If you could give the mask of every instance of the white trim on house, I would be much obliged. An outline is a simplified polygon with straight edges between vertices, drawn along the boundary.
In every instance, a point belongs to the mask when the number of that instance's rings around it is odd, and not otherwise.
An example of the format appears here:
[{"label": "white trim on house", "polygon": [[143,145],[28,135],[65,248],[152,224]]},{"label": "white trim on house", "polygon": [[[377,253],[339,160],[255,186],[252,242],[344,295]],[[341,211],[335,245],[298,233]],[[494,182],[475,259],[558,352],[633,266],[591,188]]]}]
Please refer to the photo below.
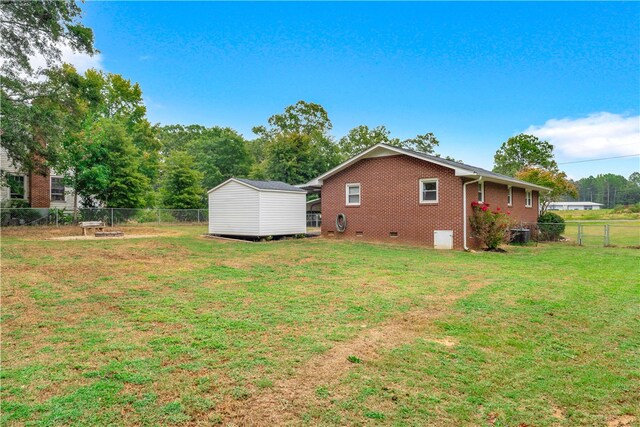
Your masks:
[{"label": "white trim on house", "polygon": [[50,202],[54,203],[57,202],[66,202],[66,187],[63,181],[62,185],[63,190],[62,195],[62,200],[54,200],[53,195],[54,197],[53,188],[54,190],[53,181],[55,179],[63,180],[63,177],[50,175],[50,184],[49,188],[50,196]]},{"label": "white trim on house", "polygon": [[[419,180],[419,198],[420,204],[437,204],[439,201],[439,185],[438,178],[425,178]],[[423,183],[436,183],[435,196],[435,200],[425,200],[423,196],[424,196]],[[434,191],[432,190],[426,190],[429,191]]]},{"label": "white trim on house", "polygon": [[463,186],[463,213],[462,217],[463,221],[463,247],[465,251],[469,250],[467,239],[467,224],[468,220],[467,215],[467,185],[469,185],[477,182],[481,182],[482,176],[476,180],[471,181],[463,183],[462,188]]},{"label": "white trim on house", "polygon": [[[7,192],[7,200],[28,200],[28,175],[22,173],[16,172],[6,172],[7,187],[8,191]],[[12,197],[13,195],[10,183],[8,183],[9,177],[13,177],[17,178],[22,179],[22,197]]]},{"label": "white trim on house", "polygon": [[513,205],[513,195],[512,186],[510,185],[508,186],[507,201],[507,205],[508,207],[512,207]]},{"label": "white trim on house", "polygon": [[235,182],[255,190],[263,192],[275,192],[282,193],[280,192],[293,193],[297,194],[301,191],[296,191],[276,189],[269,189],[259,188],[242,181],[235,178],[230,178],[217,186],[209,190],[207,193],[208,194],[230,183],[231,182]]},{"label": "white trim on house", "polygon": [[527,208],[531,208],[533,205],[533,199],[532,190],[525,189],[525,207]]},{"label": "white trim on house", "polygon": [[485,188],[484,183],[483,181],[479,181],[478,184],[478,200],[476,200],[480,203],[484,203],[485,197]]},{"label": "white trim on house", "polygon": [[490,172],[485,170],[460,163],[459,165],[453,162],[441,160],[437,157],[388,145],[383,143],[379,143],[371,147],[305,184],[296,185],[304,189],[322,187],[323,180],[347,168],[356,162],[363,159],[389,156],[399,154],[404,155],[435,164],[446,168],[453,169],[456,176],[462,176],[476,179],[481,178],[486,181],[516,186],[520,188],[527,188],[539,191],[549,191],[548,188],[525,182]]},{"label": "white trim on house", "polygon": [[[345,187],[345,195],[346,197],[345,202],[346,206],[360,206],[361,202],[361,184],[359,183],[347,183]],[[350,194],[349,190],[351,189],[349,188],[358,188],[358,192],[357,194],[358,198],[358,202],[356,203],[351,203],[349,199],[350,199],[350,196],[355,196],[355,194]]]}]

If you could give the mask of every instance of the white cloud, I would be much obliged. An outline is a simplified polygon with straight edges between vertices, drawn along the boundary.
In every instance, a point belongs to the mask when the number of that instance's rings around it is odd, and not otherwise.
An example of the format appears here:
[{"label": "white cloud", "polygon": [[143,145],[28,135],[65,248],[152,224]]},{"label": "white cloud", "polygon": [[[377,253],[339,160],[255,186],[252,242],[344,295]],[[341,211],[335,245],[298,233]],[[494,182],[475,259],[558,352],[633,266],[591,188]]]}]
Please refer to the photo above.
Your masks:
[{"label": "white cloud", "polygon": [[582,118],[575,118],[551,119],[541,126],[531,126],[523,132],[531,134],[548,141],[554,145],[558,159],[563,160],[581,159],[636,154],[640,153],[640,115],[631,116],[604,112],[598,112]]},{"label": "white cloud", "polygon": [[[78,72],[82,74],[87,70],[93,68],[100,70],[104,70],[102,55],[98,53],[92,56],[74,51],[72,48],[65,44],[61,44],[59,48],[61,52],[61,63],[68,63],[74,66]],[[42,55],[36,55],[31,58],[30,62],[34,70],[39,68],[46,67],[47,63]]]}]

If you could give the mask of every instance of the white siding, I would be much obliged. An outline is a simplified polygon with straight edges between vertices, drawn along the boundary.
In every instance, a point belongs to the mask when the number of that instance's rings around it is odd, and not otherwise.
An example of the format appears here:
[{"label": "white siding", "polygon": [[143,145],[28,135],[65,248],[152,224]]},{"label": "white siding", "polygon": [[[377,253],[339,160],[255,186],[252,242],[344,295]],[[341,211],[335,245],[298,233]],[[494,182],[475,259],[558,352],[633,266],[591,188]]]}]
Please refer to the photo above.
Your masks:
[{"label": "white siding", "polygon": [[[25,200],[28,200],[29,196],[29,176],[21,172],[19,167],[13,164],[7,154],[6,150],[2,147],[0,147],[0,170],[7,172],[11,174],[21,175],[25,177]],[[10,188],[6,186],[2,186],[0,189],[0,201],[8,200],[10,197]]]},{"label": "white siding", "polygon": [[0,147],[0,169],[11,173],[20,172],[20,168],[12,163],[8,156],[7,152],[6,151],[3,147]]},{"label": "white siding", "polygon": [[277,192],[273,191],[262,191],[260,194],[260,235],[264,236],[273,235],[281,235],[302,234],[306,233],[306,193]]},{"label": "white siding", "polygon": [[259,236],[259,191],[233,181],[231,181],[219,188],[209,194],[209,234],[220,234],[246,236]]}]

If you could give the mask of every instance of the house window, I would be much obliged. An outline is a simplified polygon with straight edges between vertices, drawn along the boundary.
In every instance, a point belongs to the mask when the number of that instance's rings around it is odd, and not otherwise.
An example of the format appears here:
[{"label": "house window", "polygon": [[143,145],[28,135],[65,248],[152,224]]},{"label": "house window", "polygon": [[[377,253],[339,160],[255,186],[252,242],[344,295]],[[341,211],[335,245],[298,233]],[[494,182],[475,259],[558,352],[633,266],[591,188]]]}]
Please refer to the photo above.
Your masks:
[{"label": "house window", "polygon": [[484,201],[484,182],[480,181],[479,183],[478,181],[478,202],[483,203]]},{"label": "house window", "polygon": [[51,180],[51,201],[65,201],[65,187],[62,178],[58,178],[52,177]]},{"label": "house window", "polygon": [[420,203],[438,203],[438,179],[420,179]]},{"label": "house window", "polygon": [[507,200],[507,204],[508,206],[512,206],[512,187],[510,186],[508,186]]},{"label": "house window", "polygon": [[526,190],[525,193],[525,207],[532,207],[532,191],[530,190]]},{"label": "house window", "polygon": [[10,189],[10,199],[25,199],[25,177],[21,175],[7,175],[6,179],[8,185]]},{"label": "house window", "polygon": [[360,184],[346,184],[346,205],[352,206],[356,206],[360,205],[361,195],[361,188]]}]

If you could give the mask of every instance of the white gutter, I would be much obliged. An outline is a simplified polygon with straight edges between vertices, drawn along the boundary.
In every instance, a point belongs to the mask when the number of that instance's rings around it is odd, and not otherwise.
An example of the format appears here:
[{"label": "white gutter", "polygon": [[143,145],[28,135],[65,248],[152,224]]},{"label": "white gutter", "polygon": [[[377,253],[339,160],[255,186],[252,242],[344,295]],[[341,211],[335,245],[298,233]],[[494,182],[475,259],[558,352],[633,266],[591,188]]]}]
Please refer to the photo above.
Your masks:
[{"label": "white gutter", "polygon": [[467,185],[479,182],[483,179],[480,177],[474,181],[470,181],[463,184],[463,241],[463,247],[465,251],[468,251],[469,249],[467,245],[467,199],[466,195]]}]

